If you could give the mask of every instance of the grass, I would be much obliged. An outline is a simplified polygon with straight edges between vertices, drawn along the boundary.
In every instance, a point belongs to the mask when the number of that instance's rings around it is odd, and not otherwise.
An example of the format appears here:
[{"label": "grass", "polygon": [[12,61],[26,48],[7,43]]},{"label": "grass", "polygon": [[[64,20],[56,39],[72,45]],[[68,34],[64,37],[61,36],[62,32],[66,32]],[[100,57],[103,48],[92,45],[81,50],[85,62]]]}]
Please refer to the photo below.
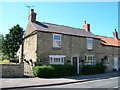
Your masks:
[{"label": "grass", "polygon": [[2,61],[0,61],[0,64],[6,64]]},{"label": "grass", "polygon": [[2,57],[0,55],[0,61],[2,61]]}]

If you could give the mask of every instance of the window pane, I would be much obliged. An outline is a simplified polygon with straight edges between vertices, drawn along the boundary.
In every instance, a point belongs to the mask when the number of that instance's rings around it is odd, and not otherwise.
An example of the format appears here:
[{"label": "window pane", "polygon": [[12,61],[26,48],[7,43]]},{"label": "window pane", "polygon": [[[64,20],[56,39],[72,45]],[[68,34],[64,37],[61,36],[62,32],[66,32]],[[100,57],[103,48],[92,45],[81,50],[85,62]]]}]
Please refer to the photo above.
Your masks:
[{"label": "window pane", "polygon": [[85,64],[86,65],[95,65],[94,56],[92,55],[91,55],[87,56],[87,58]]},{"label": "window pane", "polygon": [[61,41],[53,41],[53,47],[61,47]]},{"label": "window pane", "polygon": [[88,44],[92,44],[92,40],[88,39]]},{"label": "window pane", "polygon": [[87,41],[87,47],[88,49],[92,49],[93,47],[93,40],[88,38]]},{"label": "window pane", "polygon": [[60,35],[54,35],[54,40],[60,40]]},{"label": "window pane", "polygon": [[64,58],[61,58],[61,62],[63,63],[64,62]]},{"label": "window pane", "polygon": [[53,34],[53,47],[61,47],[61,35],[59,35]]},{"label": "window pane", "polygon": [[50,63],[52,63],[52,57],[48,58],[50,59]]},{"label": "window pane", "polygon": [[60,64],[64,65],[64,57],[66,56],[62,55],[49,55],[50,59],[50,64]]},{"label": "window pane", "polygon": [[56,63],[60,62],[60,58],[54,58],[54,62],[58,62]]}]

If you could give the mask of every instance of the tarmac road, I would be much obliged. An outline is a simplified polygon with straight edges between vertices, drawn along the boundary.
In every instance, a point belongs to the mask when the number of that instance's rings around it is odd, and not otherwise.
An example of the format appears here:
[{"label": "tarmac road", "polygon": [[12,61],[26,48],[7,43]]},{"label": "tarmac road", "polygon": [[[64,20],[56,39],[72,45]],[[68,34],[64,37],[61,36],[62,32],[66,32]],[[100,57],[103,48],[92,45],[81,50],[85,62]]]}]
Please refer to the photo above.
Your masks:
[{"label": "tarmac road", "polygon": [[[95,80],[91,81],[83,82],[70,84],[62,85],[53,86],[41,87],[42,88],[120,88],[120,84],[118,82],[118,78],[120,79],[120,77],[113,77],[112,78],[104,79]],[[37,88],[41,88],[39,87],[34,87]],[[119,84],[119,85],[118,86],[118,84]]]},{"label": "tarmac road", "polygon": [[[113,90],[113,89],[108,89],[109,88],[114,88],[114,89],[115,90],[120,86],[120,84],[118,87],[118,75],[120,79],[120,76],[118,72],[111,72],[107,73],[91,75],[82,75],[69,77],[57,78],[0,78],[1,83],[0,84],[1,87],[0,88],[1,89],[2,86],[2,90],[6,90],[10,89],[11,90],[15,89],[20,90],[34,90],[32,89],[39,90],[43,89],[52,90],[56,90],[57,87],[57,90],[62,89],[64,90],[66,87],[66,89],[77,90],[75,89],[82,90],[93,90],[93,88],[95,88],[94,90],[100,90],[97,88],[102,88],[102,90]],[[104,88],[108,88],[106,89]]]}]

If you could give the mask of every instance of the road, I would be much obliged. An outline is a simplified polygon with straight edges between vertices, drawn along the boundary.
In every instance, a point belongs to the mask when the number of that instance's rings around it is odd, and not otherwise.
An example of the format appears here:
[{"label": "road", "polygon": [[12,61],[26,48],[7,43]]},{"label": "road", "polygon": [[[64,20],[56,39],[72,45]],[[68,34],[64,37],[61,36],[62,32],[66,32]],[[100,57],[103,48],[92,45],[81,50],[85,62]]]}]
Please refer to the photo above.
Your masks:
[{"label": "road", "polygon": [[41,87],[33,87],[36,88],[118,88],[119,87],[120,89],[120,85],[118,85],[118,78],[120,79],[120,77],[112,77],[113,78],[106,79],[102,79],[90,81],[77,83],[68,84],[62,85],[53,86]]},{"label": "road", "polygon": [[69,88],[76,90],[101,90],[102,87],[102,90],[120,90],[120,83],[117,82],[120,80],[120,76],[118,77],[113,77],[104,79],[94,80],[82,82],[76,83],[67,84],[61,85],[46,86],[35,86],[31,87],[33,86],[29,87],[24,87],[11,89],[9,90],[14,90],[15,89],[20,90],[24,89],[22,90],[39,90],[44,89],[42,90],[46,89],[51,90],[56,90],[57,87],[57,90],[62,89],[64,90],[65,88],[68,89],[66,88],[71,89]]}]

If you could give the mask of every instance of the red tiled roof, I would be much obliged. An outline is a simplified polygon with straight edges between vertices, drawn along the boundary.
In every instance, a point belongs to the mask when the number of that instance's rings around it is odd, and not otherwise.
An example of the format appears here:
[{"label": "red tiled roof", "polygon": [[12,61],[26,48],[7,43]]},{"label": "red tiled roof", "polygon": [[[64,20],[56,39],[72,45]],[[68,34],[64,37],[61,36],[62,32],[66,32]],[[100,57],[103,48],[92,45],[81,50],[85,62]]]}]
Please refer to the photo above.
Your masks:
[{"label": "red tiled roof", "polygon": [[120,46],[120,39],[111,38],[111,37],[100,36],[96,35],[97,37],[101,38],[102,42],[102,44],[106,45],[115,46]]}]

